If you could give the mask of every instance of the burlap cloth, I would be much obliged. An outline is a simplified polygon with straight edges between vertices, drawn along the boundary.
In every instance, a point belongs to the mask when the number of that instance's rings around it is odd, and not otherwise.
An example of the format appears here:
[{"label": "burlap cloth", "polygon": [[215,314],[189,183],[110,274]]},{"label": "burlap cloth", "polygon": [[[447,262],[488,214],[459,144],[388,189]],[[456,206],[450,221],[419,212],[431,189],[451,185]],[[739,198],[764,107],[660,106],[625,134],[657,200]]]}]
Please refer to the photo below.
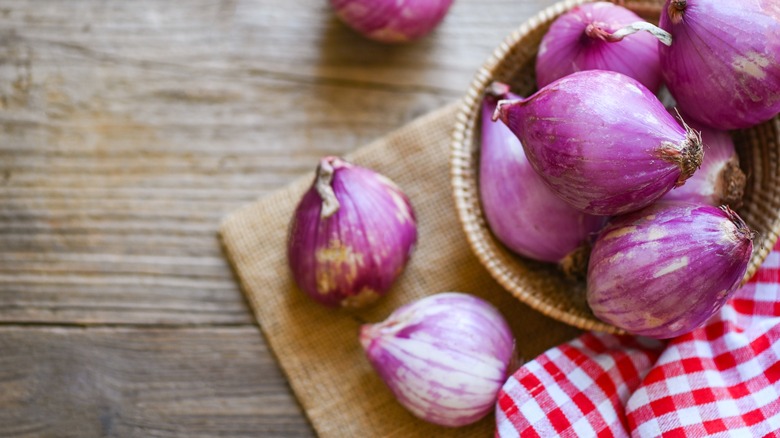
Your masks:
[{"label": "burlap cloth", "polygon": [[312,161],[312,172],[275,194],[239,209],[224,220],[220,232],[224,248],[264,334],[300,403],[320,437],[489,437],[494,433],[494,418],[492,414],[476,424],[458,429],[449,429],[429,424],[413,416],[398,404],[368,363],[358,342],[359,321],[375,322],[382,320],[400,305],[424,296],[445,291],[460,291],[480,296],[497,306],[512,326],[521,358],[531,359],[545,350],[575,336],[577,330],[547,318],[519,302],[495,282],[472,254],[454,208],[449,177],[449,143],[455,117],[455,106],[451,105],[424,116],[346,157],[357,164],[372,168],[398,183],[411,200],[418,220],[418,245],[409,264],[388,295],[371,308],[352,313],[322,308],[296,288],[289,272],[286,259],[286,239],[291,215],[301,196],[311,183],[316,163]]}]

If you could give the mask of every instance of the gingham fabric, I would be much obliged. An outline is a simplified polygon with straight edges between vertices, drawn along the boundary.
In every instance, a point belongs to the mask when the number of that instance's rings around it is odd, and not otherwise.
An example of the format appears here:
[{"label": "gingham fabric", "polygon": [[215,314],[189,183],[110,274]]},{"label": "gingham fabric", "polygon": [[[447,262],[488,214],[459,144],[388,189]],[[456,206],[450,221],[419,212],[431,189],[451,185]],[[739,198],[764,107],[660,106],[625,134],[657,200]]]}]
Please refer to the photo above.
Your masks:
[{"label": "gingham fabric", "polygon": [[780,244],[778,244],[754,277],[706,324],[690,333],[665,342],[639,337],[587,333],[574,340],[546,352],[523,366],[507,381],[499,395],[496,409],[497,437],[591,436],[608,437],[693,437],[710,436],[733,437],[759,437],[780,436]]}]

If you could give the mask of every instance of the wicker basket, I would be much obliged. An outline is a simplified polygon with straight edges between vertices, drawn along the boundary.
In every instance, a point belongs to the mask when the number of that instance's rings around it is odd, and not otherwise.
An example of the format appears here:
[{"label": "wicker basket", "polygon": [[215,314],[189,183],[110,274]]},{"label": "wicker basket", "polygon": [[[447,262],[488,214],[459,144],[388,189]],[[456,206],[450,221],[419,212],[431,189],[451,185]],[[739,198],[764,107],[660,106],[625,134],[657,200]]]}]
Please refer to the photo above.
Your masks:
[{"label": "wicker basket", "polygon": [[[553,266],[523,258],[512,253],[495,238],[487,226],[480,206],[478,182],[480,106],[483,94],[487,86],[494,80],[509,83],[517,94],[530,95],[535,89],[534,66],[538,45],[554,19],[566,10],[585,2],[585,0],[567,0],[549,7],[522,25],[503,42],[477,73],[461,105],[454,130],[451,154],[451,177],[458,214],[471,246],[481,262],[499,283],[521,301],[548,316],[581,329],[620,333],[620,329],[598,320],[587,306],[585,295],[585,285],[568,280]],[[733,133],[742,167],[749,179],[742,208],[738,212],[758,235],[754,243],[754,252],[744,282],[753,275],[776,243],[780,229],[780,139],[780,116],[762,125]],[[651,22],[657,22],[663,1],[637,1],[625,0],[624,5]]]}]

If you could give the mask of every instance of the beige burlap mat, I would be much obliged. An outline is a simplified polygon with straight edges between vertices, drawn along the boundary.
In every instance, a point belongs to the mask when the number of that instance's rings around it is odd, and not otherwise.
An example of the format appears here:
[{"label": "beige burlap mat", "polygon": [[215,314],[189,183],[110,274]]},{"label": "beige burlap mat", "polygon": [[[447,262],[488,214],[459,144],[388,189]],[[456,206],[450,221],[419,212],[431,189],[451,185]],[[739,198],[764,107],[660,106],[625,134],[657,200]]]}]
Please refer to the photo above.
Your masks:
[{"label": "beige burlap mat", "polygon": [[449,145],[456,107],[452,105],[425,116],[346,157],[355,163],[372,168],[397,182],[410,198],[418,219],[418,245],[409,264],[388,295],[371,308],[354,313],[323,308],[311,301],[294,285],[286,262],[286,240],[289,220],[298,201],[311,182],[316,163],[312,162],[312,172],[279,192],[238,210],[225,219],[220,230],[222,242],[265,337],[313,426],[321,437],[487,437],[493,435],[494,419],[492,414],[476,424],[458,429],[449,429],[429,424],[414,417],[399,405],[365,359],[357,337],[360,320],[374,322],[382,320],[399,305],[427,295],[445,291],[461,291],[480,296],[498,307],[513,328],[521,358],[530,359],[547,349],[576,335],[576,330],[543,316],[520,303],[494,281],[471,252],[455,212],[449,177]]}]

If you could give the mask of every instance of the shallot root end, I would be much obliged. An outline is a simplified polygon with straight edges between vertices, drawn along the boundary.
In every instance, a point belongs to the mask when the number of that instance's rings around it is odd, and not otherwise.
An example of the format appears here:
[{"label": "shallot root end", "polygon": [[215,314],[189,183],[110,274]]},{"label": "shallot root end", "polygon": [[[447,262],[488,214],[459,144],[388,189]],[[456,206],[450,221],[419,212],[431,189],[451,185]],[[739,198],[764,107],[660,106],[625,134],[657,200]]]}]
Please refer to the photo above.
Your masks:
[{"label": "shallot root end", "polygon": [[677,24],[681,22],[684,16],[684,13],[687,7],[687,0],[672,0],[669,5],[667,12],[672,23]]},{"label": "shallot root end", "polygon": [[717,182],[716,190],[720,195],[720,203],[728,205],[733,208],[739,208],[742,204],[742,200],[747,178],[745,173],[740,169],[737,158],[733,158],[724,165]]},{"label": "shallot root end", "polygon": [[728,218],[736,227],[738,236],[743,239],[748,239],[752,241],[756,236],[756,233],[751,230],[750,229],[742,218],[733,210],[727,205],[723,205],[718,208],[726,214]]},{"label": "shallot root end", "polygon": [[559,267],[566,277],[571,280],[576,281],[586,280],[587,274],[587,270],[590,254],[592,247],[588,241],[586,241],[568,254],[559,262]]},{"label": "shallot root end", "polygon": [[691,128],[683,120],[682,122],[686,132],[686,137],[680,145],[676,145],[671,143],[666,144],[662,147],[660,152],[661,158],[678,164],[681,172],[674,187],[682,186],[688,178],[690,178],[701,166],[704,153],[701,133]]}]

